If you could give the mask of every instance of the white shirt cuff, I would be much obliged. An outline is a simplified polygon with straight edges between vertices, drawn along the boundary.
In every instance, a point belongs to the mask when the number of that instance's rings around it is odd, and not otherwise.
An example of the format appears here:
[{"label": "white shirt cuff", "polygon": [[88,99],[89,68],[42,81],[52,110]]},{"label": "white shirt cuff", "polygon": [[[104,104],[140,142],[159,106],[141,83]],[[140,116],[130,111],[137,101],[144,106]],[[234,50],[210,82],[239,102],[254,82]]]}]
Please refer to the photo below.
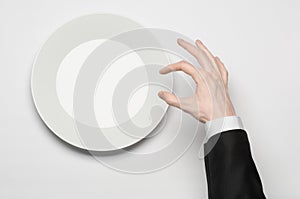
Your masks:
[{"label": "white shirt cuff", "polygon": [[204,143],[205,143],[213,136],[219,133],[230,130],[239,129],[244,129],[241,118],[237,116],[226,116],[228,117],[224,117],[213,120],[206,122],[204,128],[205,126],[206,138],[205,136]]}]

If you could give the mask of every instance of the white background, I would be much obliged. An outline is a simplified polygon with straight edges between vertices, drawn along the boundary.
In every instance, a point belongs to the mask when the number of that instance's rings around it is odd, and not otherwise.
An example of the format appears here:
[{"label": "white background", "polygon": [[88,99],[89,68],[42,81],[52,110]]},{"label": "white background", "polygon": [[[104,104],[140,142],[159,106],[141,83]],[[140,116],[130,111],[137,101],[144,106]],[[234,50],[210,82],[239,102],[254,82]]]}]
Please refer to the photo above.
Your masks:
[{"label": "white background", "polygon": [[253,155],[262,178],[266,195],[273,199],[295,199],[300,197],[299,180],[300,157],[298,153],[300,149],[299,141],[300,137],[299,116],[300,107],[299,78],[300,14],[300,2],[296,0],[247,0],[207,1],[199,0],[169,1],[153,0],[149,1],[93,0],[51,0],[46,1],[34,0],[21,1],[9,0],[0,0],[0,129],[0,198],[109,198],[170,198],[175,199],[187,198],[191,199],[206,198],[206,185],[204,169],[204,163],[197,158],[198,146],[193,145],[187,153],[173,165],[161,171],[144,175],[133,175],[116,172],[100,164],[88,155],[64,144],[47,129],[37,114],[32,101],[30,90],[30,76],[33,60],[37,51],[50,34],[67,21],[82,15],[101,12],[116,14],[128,17],[147,27],[164,28],[180,32],[192,38],[200,38],[227,65],[230,75],[230,86],[232,97],[238,113],[242,118],[250,138]]}]

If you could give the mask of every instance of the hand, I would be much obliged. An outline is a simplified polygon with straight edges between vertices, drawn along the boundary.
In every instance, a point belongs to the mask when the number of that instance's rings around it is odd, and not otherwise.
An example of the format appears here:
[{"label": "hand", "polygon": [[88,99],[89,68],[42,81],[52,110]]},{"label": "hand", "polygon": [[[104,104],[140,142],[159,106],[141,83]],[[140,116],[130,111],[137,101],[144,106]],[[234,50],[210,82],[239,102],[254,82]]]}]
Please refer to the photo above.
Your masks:
[{"label": "hand", "polygon": [[185,61],[181,61],[177,63],[171,64],[161,69],[159,73],[164,74],[175,71],[182,71],[192,77],[196,85],[196,90],[193,96],[185,98],[180,98],[172,93],[165,91],[160,91],[157,95],[170,105],[178,108],[190,114],[198,120],[205,123],[205,122],[222,117],[236,115],[235,111],[228,92],[228,73],[224,65],[218,57],[213,56],[211,52],[206,48],[200,40],[196,40],[195,45],[192,44],[181,39],[178,39],[178,44],[194,56],[202,68],[198,68]]}]

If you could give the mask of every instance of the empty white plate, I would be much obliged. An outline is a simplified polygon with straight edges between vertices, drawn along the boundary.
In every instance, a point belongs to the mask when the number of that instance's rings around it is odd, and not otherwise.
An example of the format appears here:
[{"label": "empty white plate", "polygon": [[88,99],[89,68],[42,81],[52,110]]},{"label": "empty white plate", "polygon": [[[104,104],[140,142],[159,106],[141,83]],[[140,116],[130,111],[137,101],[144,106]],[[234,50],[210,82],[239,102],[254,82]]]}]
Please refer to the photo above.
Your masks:
[{"label": "empty white plate", "polygon": [[[158,90],[172,90],[172,75],[163,76],[158,73],[158,69],[169,63],[166,55],[161,52],[149,49],[144,50],[133,48],[119,41],[107,40],[121,33],[140,28],[137,23],[123,17],[105,14],[95,14],[78,18],[67,23],[54,32],[42,47],[35,60],[32,73],[31,84],[34,102],[39,114],[46,125],[60,138],[70,144],[83,149],[95,151],[109,151],[123,148],[138,142],[149,134],[159,123],[167,111],[168,105],[158,98],[157,94]],[[139,41],[133,40],[135,46],[144,46]],[[146,39],[155,41],[150,35],[145,35]]]}]

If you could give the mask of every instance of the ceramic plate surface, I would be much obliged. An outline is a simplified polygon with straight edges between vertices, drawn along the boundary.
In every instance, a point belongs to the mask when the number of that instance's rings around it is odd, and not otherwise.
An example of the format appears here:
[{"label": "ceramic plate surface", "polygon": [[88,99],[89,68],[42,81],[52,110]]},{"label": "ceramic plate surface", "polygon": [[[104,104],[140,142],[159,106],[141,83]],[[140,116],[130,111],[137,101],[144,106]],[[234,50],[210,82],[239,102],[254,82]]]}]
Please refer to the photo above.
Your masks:
[{"label": "ceramic plate surface", "polygon": [[[126,147],[135,144],[148,135],[156,128],[166,113],[168,105],[158,98],[157,92],[161,90],[172,90],[173,80],[171,75],[159,76],[158,69],[169,63],[166,55],[154,51],[141,51],[135,49],[144,45],[137,40],[127,39],[131,35],[117,36],[123,33],[142,27],[138,24],[126,18],[118,16],[105,14],[94,14],[75,19],[62,26],[49,37],[38,53],[34,63],[31,80],[32,94],[37,111],[44,122],[54,134],[66,142],[79,148],[95,151],[110,151]],[[112,82],[110,77],[105,75],[106,71],[115,74],[119,77]],[[145,39],[155,42],[150,33]],[[133,67],[132,61],[142,65]],[[102,114],[110,111],[113,113],[107,116]],[[81,51],[77,50],[81,45]],[[109,94],[111,98],[107,98]]]}]

